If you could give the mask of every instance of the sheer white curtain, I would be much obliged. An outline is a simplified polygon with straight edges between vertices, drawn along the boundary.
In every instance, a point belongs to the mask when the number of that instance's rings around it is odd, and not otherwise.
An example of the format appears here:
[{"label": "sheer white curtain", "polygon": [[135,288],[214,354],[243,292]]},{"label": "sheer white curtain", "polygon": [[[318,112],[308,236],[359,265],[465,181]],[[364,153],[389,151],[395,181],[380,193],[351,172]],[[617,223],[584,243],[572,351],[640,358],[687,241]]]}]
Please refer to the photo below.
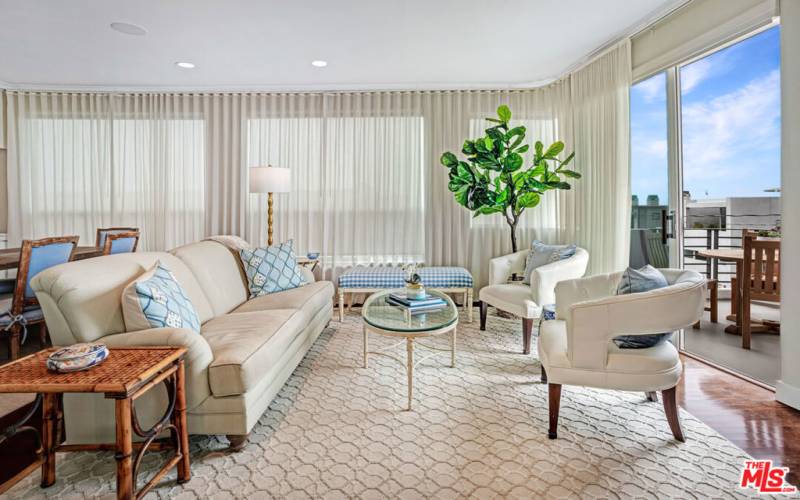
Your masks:
[{"label": "sheer white curtain", "polygon": [[9,131],[8,175],[9,193],[9,242],[13,245],[22,239],[67,234],[79,234],[82,244],[94,244],[96,227],[119,226],[136,226],[142,229],[141,249],[164,249],[202,237],[204,220],[203,186],[204,150],[202,115],[193,114],[191,98],[160,95],[130,95],[8,92]]},{"label": "sheer white curtain", "polygon": [[276,240],[295,239],[297,252],[321,251],[325,276],[333,280],[342,269],[357,264],[393,264],[419,260],[429,265],[455,265],[470,268],[479,287],[487,282],[489,258],[511,251],[508,225],[500,215],[472,218],[447,189],[448,172],[439,162],[443,151],[459,152],[465,138],[479,136],[500,103],[511,106],[514,122],[526,125],[528,142],[561,140],[576,153],[574,168],[584,174],[571,191],[548,191],[539,206],[526,212],[517,230],[520,249],[535,238],[554,243],[576,242],[590,251],[592,273],[624,268],[628,253],[629,180],[628,91],[630,80],[630,48],[625,42],[574,74],[544,88],[509,91],[166,94],[97,94],[8,92],[9,240],[60,234],[79,234],[83,241],[92,241],[96,226],[135,225],[143,228],[143,249],[166,249],[214,234],[237,234],[256,244],[266,240],[266,196],[248,194],[248,167],[269,164],[292,169],[292,192],[275,195]]}]

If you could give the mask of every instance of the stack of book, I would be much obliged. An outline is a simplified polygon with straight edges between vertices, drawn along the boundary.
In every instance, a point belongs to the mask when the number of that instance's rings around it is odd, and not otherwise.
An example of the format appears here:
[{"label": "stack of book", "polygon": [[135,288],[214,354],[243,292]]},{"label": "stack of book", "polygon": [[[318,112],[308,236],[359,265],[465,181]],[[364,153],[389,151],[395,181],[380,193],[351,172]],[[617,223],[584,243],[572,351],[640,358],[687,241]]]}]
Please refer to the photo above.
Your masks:
[{"label": "stack of book", "polygon": [[438,311],[447,307],[447,302],[442,298],[427,294],[422,298],[409,299],[404,293],[391,293],[386,299],[387,303],[397,306],[406,310],[412,314],[418,314]]}]

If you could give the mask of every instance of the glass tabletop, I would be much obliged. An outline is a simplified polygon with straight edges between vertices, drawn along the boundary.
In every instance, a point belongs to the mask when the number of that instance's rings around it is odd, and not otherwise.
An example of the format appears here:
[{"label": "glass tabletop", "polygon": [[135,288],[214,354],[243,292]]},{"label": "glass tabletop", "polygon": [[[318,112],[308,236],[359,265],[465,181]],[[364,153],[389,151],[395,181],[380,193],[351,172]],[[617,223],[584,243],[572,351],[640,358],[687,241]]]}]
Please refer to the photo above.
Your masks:
[{"label": "glass tabletop", "polygon": [[362,309],[362,316],[365,322],[372,326],[385,330],[401,332],[420,332],[440,329],[453,324],[458,319],[458,310],[451,298],[442,292],[427,289],[427,294],[445,300],[446,304],[442,309],[416,314],[409,314],[405,308],[388,303],[387,299],[391,293],[405,294],[405,289],[396,289],[378,292],[371,295],[367,300]]}]

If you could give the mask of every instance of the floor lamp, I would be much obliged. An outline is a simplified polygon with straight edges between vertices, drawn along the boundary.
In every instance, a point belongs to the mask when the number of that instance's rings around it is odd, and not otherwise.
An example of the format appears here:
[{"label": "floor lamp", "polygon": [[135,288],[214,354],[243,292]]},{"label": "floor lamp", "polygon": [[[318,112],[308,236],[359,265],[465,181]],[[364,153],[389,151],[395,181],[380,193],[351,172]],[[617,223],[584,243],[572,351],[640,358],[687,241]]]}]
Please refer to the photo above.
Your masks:
[{"label": "floor lamp", "polygon": [[287,168],[280,168],[269,165],[267,166],[261,166],[251,167],[249,178],[250,186],[249,193],[268,193],[268,245],[273,245],[273,193],[284,193],[290,191],[291,181],[290,170]]}]

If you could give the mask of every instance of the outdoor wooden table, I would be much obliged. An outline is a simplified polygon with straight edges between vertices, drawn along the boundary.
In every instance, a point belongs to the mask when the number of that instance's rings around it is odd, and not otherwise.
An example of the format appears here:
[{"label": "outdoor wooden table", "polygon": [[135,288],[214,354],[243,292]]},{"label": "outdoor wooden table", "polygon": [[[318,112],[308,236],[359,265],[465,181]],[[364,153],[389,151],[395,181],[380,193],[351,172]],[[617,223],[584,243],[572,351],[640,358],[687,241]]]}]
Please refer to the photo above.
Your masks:
[{"label": "outdoor wooden table", "polygon": [[[21,248],[8,248],[0,250],[0,270],[16,269],[19,263]],[[102,255],[102,248],[93,246],[79,246],[75,248],[74,258],[78,260],[95,257]]]},{"label": "outdoor wooden table", "polygon": [[[743,298],[742,287],[745,283],[743,275],[744,252],[742,248],[730,248],[726,249],[713,249],[697,250],[696,255],[710,259],[716,259],[723,262],[730,262],[735,263],[736,267],[737,288],[732,292],[736,294],[737,301],[736,308],[736,314],[727,316],[729,320],[735,321],[735,325],[730,325],[724,329],[728,333],[742,335],[742,328],[741,319],[743,316]],[[756,323],[751,326],[751,331],[756,332],[766,331],[768,329],[762,324]],[[749,346],[751,340],[743,338],[743,345]]]},{"label": "outdoor wooden table", "polygon": [[[139,347],[109,348],[109,357],[101,364],[85,371],[62,374],[51,372],[45,366],[46,359],[54,349],[41,351],[0,367],[0,393],[37,393],[36,399],[31,410],[21,421],[4,432],[0,438],[0,443],[21,432],[34,432],[41,444],[41,459],[25,472],[29,472],[41,462],[41,487],[53,486],[56,479],[55,452],[114,450],[117,464],[117,499],[141,498],[171,469],[177,465],[179,484],[190,480],[190,467],[184,384],[184,356],[187,350],[182,347]],[[116,418],[116,442],[112,444],[61,444],[62,399],[64,393],[98,393],[115,400]],[[165,431],[169,431],[175,454],[137,493],[136,477],[141,460],[148,447]],[[134,407],[135,400],[163,382],[166,386],[168,399],[167,410],[154,426],[146,430],[141,428]],[[42,433],[25,423],[41,405],[44,419]],[[143,442],[134,444],[132,440],[133,433],[143,438]],[[161,448],[158,442],[153,448]],[[133,456],[134,447],[138,452]]]}]

